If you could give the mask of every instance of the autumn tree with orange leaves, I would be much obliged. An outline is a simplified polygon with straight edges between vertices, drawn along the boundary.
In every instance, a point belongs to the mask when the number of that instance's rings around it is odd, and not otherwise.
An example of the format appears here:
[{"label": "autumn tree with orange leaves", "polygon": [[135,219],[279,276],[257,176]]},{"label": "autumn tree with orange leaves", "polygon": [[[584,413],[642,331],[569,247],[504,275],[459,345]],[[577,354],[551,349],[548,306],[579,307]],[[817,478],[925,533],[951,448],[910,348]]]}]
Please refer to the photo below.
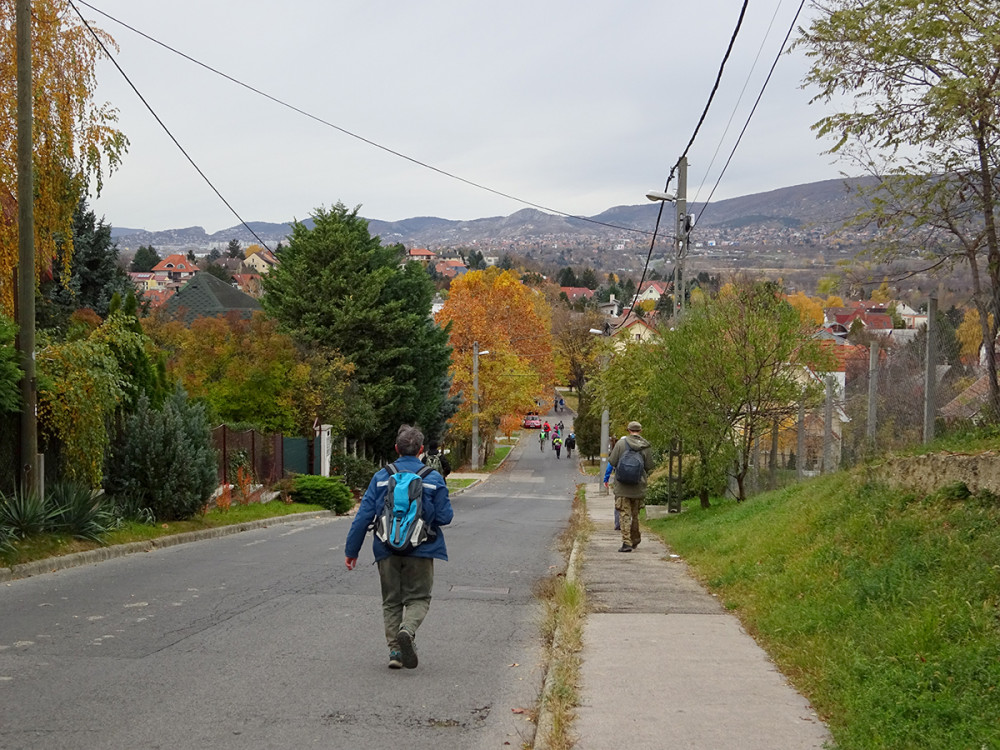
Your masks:
[{"label": "autumn tree with orange leaves", "polygon": [[478,342],[480,351],[489,351],[479,359],[479,419],[487,459],[498,432],[508,433],[519,423],[524,413],[536,408],[536,400],[546,403],[552,396],[554,385],[553,343],[551,329],[551,307],[543,294],[524,285],[516,273],[491,267],[483,271],[471,271],[451,282],[449,298],[435,319],[441,327],[451,324],[449,342],[452,349],[452,395],[463,394],[462,404],[450,422],[451,436],[463,439],[471,434],[472,379],[472,356],[474,343]]},{"label": "autumn tree with orange leaves", "polygon": [[[91,33],[65,0],[33,0],[32,5],[33,150],[36,277],[56,263],[57,242],[64,242],[63,264],[68,278],[72,256],[73,213],[89,186],[99,194],[106,171],[116,168],[127,147],[127,138],[116,128],[117,112],[107,104],[96,105],[93,98],[96,88],[96,62],[104,53],[100,43],[114,48],[113,38],[97,28]],[[15,0],[0,0],[0,312],[12,314],[14,294],[11,281],[18,261],[17,184]]]}]

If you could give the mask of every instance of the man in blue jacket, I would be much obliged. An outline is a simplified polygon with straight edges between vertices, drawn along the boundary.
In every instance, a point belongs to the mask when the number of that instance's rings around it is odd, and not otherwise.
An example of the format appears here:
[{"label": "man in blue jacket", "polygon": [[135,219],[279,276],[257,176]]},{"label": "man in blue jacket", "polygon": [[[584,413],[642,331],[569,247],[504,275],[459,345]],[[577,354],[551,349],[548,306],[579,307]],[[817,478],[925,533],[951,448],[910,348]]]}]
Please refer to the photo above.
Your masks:
[{"label": "man in blue jacket", "polygon": [[[452,522],[453,512],[445,480],[438,471],[431,471],[423,480],[423,509],[424,519],[429,528],[429,538],[405,554],[392,553],[386,545],[373,534],[373,551],[380,577],[386,640],[390,651],[389,668],[416,668],[418,661],[414,640],[417,630],[428,613],[432,592],[434,559],[447,560],[447,553],[440,527]],[[389,472],[384,467],[375,473],[361,501],[360,506],[349,530],[345,547],[346,565],[349,570],[354,570],[367,531],[383,505],[388,488]],[[422,432],[415,427],[404,425],[398,429],[395,448],[400,457],[394,463],[398,471],[417,472],[425,466],[417,457],[424,449]]]}]

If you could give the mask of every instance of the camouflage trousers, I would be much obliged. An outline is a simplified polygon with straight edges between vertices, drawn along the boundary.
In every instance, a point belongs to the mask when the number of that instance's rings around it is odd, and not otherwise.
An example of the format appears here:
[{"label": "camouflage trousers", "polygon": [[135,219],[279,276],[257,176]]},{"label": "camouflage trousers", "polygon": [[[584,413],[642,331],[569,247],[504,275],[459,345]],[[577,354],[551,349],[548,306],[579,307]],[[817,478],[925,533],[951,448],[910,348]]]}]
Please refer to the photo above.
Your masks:
[{"label": "camouflage trousers", "polygon": [[623,544],[633,547],[637,546],[641,540],[639,524],[639,512],[644,501],[640,498],[632,498],[615,496],[615,509],[619,511],[621,532]]}]

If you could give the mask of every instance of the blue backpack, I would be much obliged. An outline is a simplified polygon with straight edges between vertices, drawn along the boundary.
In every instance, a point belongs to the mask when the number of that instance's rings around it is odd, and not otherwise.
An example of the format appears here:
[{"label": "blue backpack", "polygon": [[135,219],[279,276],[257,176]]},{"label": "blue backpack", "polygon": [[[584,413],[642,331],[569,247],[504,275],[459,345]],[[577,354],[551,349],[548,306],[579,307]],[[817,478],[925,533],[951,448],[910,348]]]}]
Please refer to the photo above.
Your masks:
[{"label": "blue backpack", "polygon": [[417,473],[398,470],[393,462],[386,467],[389,474],[387,490],[381,511],[376,517],[374,523],[374,534],[394,553],[407,553],[429,537],[429,528],[423,516],[423,480],[433,469],[427,466],[422,467]]}]

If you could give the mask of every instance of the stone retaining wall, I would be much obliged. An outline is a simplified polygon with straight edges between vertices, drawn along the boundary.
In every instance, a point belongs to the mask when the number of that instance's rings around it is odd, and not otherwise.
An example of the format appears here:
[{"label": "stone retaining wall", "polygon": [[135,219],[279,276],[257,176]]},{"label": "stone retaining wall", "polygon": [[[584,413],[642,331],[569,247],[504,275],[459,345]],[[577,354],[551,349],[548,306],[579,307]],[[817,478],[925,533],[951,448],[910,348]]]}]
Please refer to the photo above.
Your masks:
[{"label": "stone retaining wall", "polygon": [[875,475],[883,481],[915,491],[929,494],[944,486],[962,481],[973,493],[984,490],[1000,495],[1000,452],[990,451],[976,454],[950,453],[946,452],[910,457],[897,457],[885,463],[874,467]]}]

